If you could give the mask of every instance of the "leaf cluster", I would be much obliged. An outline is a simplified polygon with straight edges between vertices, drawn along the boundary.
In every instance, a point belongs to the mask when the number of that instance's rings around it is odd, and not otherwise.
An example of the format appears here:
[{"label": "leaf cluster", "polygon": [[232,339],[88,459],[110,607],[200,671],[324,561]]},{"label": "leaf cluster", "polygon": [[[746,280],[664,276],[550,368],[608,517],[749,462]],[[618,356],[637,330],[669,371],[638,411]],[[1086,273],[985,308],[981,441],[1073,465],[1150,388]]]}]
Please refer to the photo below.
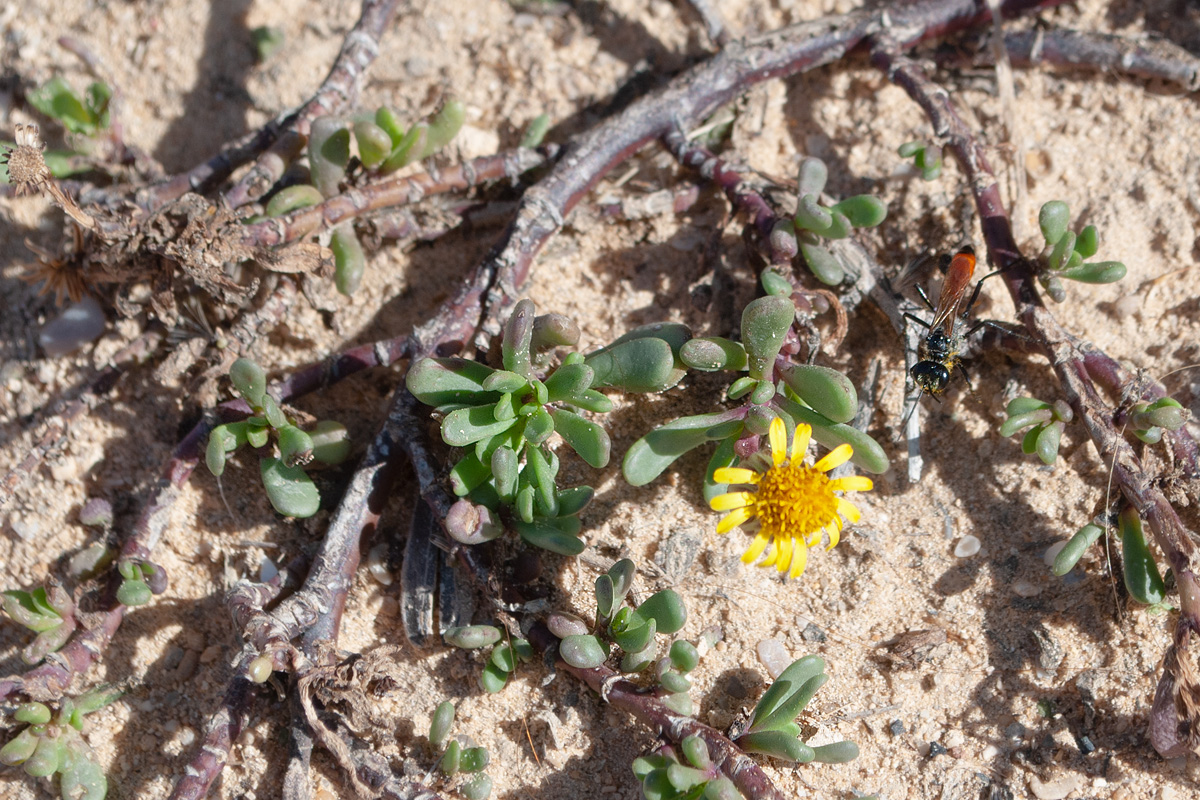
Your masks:
[{"label": "leaf cluster", "polygon": [[612,442],[602,426],[584,417],[582,412],[607,413],[613,403],[597,389],[611,387],[634,392],[662,391],[678,382],[684,374],[676,353],[689,334],[683,325],[662,324],[636,329],[606,347],[589,354],[569,353],[556,368],[550,366],[551,350],[578,343],[579,329],[562,315],[536,316],[533,302],[521,300],[503,327],[501,369],[463,358],[425,358],[415,363],[406,376],[407,389],[441,416],[441,437],[447,444],[467,450],[450,471],[453,492],[490,512],[455,515],[448,525],[450,535],[469,545],[500,535],[502,527],[490,524],[503,508],[505,518],[528,543],[565,555],[576,555],[583,550],[578,516],[595,491],[586,485],[562,490],[556,485],[561,461],[548,443],[555,433],[589,465],[601,469],[609,463]]},{"label": "leaf cluster", "polygon": [[739,800],[742,796],[730,779],[721,774],[717,765],[713,762],[706,744],[698,735],[686,737],[680,744],[678,753],[673,747],[661,747],[658,752],[635,759],[632,764],[633,773],[641,785],[643,797],[648,800]]},{"label": "leaf cluster", "polygon": [[[456,790],[469,800],[485,800],[491,794],[492,780],[483,772],[490,760],[488,749],[455,740],[448,741],[436,768],[450,779],[462,773],[466,776]],[[439,748],[447,739],[455,718],[455,706],[450,701],[443,701],[436,709],[430,727],[429,742]]]},{"label": "leaf cluster", "polygon": [[45,84],[27,94],[27,99],[31,105],[44,115],[57,121],[70,133],[91,137],[109,127],[110,122],[108,106],[112,96],[112,90],[107,84],[98,81],[90,83],[81,99],[61,76],[56,76]]},{"label": "leaf cluster", "polygon": [[852,742],[842,741],[813,748],[799,739],[801,731],[796,719],[828,677],[824,672],[825,662],[820,656],[810,655],[797,660],[787,667],[771,685],[756,705],[748,725],[733,741],[746,752],[766,755],[796,763],[807,763],[813,761],[828,763],[845,763],[857,757],[859,748]]},{"label": "leaf cluster", "polygon": [[820,159],[809,156],[800,161],[798,177],[798,202],[794,218],[777,225],[771,236],[789,236],[795,239],[797,248],[809,270],[822,282],[829,285],[839,285],[846,276],[842,265],[832,253],[820,243],[824,239],[842,239],[848,237],[854,228],[874,227],[883,222],[887,214],[887,204],[873,195],[857,195],[829,205],[822,204],[822,195],[828,176],[827,166]]},{"label": "leaf cluster", "polygon": [[30,592],[18,590],[7,590],[2,593],[2,605],[5,612],[17,623],[38,634],[33,641],[22,650],[22,659],[29,665],[38,663],[49,653],[56,651],[64,645],[76,628],[75,605],[69,592],[56,583],[50,583],[49,588],[39,587]]},{"label": "leaf cluster", "polygon": [[1164,397],[1151,402],[1141,402],[1134,404],[1129,413],[1130,427],[1137,438],[1148,444],[1156,444],[1161,441],[1164,430],[1180,430],[1190,417],[1189,412],[1177,401],[1169,397]]},{"label": "leaf cluster", "polygon": [[898,154],[905,159],[913,158],[914,166],[921,171],[922,180],[931,181],[940,176],[944,164],[942,148],[938,145],[928,145],[921,141],[916,140],[905,143],[898,148]]},{"label": "leaf cluster", "polygon": [[349,455],[350,446],[347,431],[340,423],[324,420],[317,423],[311,433],[304,431],[290,420],[273,397],[267,393],[265,373],[254,361],[240,357],[231,365],[229,373],[235,392],[247,402],[253,413],[245,420],[216,426],[210,434],[206,450],[206,464],[214,476],[221,477],[231,455],[244,445],[260,452],[260,475],[272,506],[282,515],[301,518],[312,516],[319,509],[320,499],[318,489],[302,467],[314,461],[326,464],[338,464]]},{"label": "leaf cluster", "polygon": [[621,464],[625,479],[634,486],[645,485],[659,476],[668,466],[685,453],[710,441],[718,443],[709,463],[703,490],[707,500],[727,490],[712,480],[716,469],[733,465],[758,453],[761,439],[777,416],[783,420],[791,436],[799,422],[812,426],[814,439],[831,449],[846,442],[854,448],[853,462],[866,471],[878,474],[886,471],[889,463],[881,446],[870,436],[847,424],[856,414],[858,402],[854,386],[846,376],[828,367],[794,363],[789,356],[798,350],[798,335],[794,328],[797,312],[789,284],[768,280],[764,272],[764,285],[769,295],[754,300],[743,309],[740,342],[717,336],[691,339],[680,349],[680,358],[686,366],[703,371],[746,372],[729,386],[727,396],[743,404],[728,410],[680,418],[652,430],[632,445]]},{"label": "leaf cluster", "polygon": [[489,625],[469,625],[447,629],[443,635],[448,644],[464,649],[476,649],[495,645],[490,654],[489,659],[479,678],[481,689],[490,694],[495,694],[503,689],[511,675],[521,663],[530,661],[533,656],[532,646],[527,640],[519,637],[503,642],[504,632],[501,628]]},{"label": "leaf cluster", "polygon": [[1060,280],[1064,279],[1093,284],[1115,283],[1124,277],[1127,270],[1123,263],[1115,261],[1084,262],[1098,251],[1099,237],[1096,227],[1090,224],[1077,233],[1069,230],[1070,214],[1068,205],[1061,201],[1049,201],[1039,210],[1039,225],[1046,243],[1039,258],[1038,281],[1056,303],[1065,300],[1065,291]]},{"label": "leaf cluster", "polygon": [[1065,401],[1059,400],[1052,404],[1035,398],[1019,397],[1010,401],[1006,408],[1007,419],[1000,426],[1001,436],[1011,436],[1022,430],[1027,429],[1022,441],[1022,450],[1027,454],[1037,454],[1044,464],[1051,466],[1055,463],[1065,425],[1073,420],[1073,411]]},{"label": "leaf cluster", "polygon": [[109,687],[102,686],[72,700],[64,697],[56,714],[45,704],[38,702],[25,703],[17,707],[14,717],[17,722],[26,723],[26,727],[0,749],[0,763],[11,766],[20,764],[27,774],[36,778],[59,775],[59,787],[62,800],[103,800],[107,791],[107,778],[95,760],[91,749],[81,735],[86,715],[115,701],[122,693]]},{"label": "leaf cluster", "polygon": [[[275,194],[267,204],[266,212],[269,217],[278,217],[318,203],[341,193],[357,152],[357,162],[371,174],[386,175],[433,154],[450,142],[460,129],[465,119],[465,108],[461,102],[451,100],[428,122],[423,121],[406,128],[389,108],[381,107],[373,114],[362,114],[349,117],[325,116],[313,121],[308,144],[309,172],[311,183],[290,186]],[[330,240],[335,266],[335,285],[342,294],[351,296],[360,284],[365,268],[365,253],[351,221],[334,227]]]}]

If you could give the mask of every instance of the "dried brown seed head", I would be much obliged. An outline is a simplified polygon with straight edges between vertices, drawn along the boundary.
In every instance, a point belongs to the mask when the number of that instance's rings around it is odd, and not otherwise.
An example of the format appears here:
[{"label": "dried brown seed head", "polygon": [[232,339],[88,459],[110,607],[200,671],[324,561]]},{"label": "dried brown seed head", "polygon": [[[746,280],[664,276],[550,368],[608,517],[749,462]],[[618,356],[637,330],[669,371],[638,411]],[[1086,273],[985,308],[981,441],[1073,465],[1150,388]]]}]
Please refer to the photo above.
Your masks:
[{"label": "dried brown seed head", "polygon": [[40,140],[38,126],[17,124],[15,136],[16,142],[15,146],[6,146],[2,157],[9,171],[9,179],[18,194],[41,192],[53,178],[42,155],[44,144]]}]

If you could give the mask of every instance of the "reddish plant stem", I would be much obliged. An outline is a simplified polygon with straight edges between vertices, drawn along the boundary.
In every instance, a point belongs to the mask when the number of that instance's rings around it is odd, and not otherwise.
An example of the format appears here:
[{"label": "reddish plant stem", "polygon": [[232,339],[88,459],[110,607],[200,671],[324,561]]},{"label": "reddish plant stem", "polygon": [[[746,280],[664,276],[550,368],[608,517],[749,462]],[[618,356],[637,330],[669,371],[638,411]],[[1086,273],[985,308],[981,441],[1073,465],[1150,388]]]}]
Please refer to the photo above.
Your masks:
[{"label": "reddish plant stem", "polygon": [[[690,717],[671,711],[662,701],[606,666],[587,668],[574,667],[558,658],[555,663],[556,669],[567,672],[587,685],[609,704],[630,714],[678,746],[685,738],[695,735],[702,739],[714,764],[732,781],[742,795],[753,800],[789,800],[788,796],[778,789],[763,770],[733,742],[716,730]],[[529,637],[534,646],[545,652],[560,642],[540,621],[530,630]]]},{"label": "reddish plant stem", "polygon": [[[947,91],[930,80],[918,63],[901,54],[895,42],[884,35],[875,39],[871,60],[924,109],[939,139],[954,153],[965,173],[979,211],[990,260],[1000,269],[1020,319],[1051,363],[1064,396],[1088,432],[1103,461],[1111,465],[1113,482],[1149,526],[1159,547],[1175,575],[1180,595],[1180,617],[1177,623],[1177,638],[1187,639],[1189,631],[1200,630],[1200,582],[1195,565],[1200,562],[1195,533],[1186,528],[1152,476],[1148,474],[1132,448],[1113,423],[1113,409],[1103,402],[1089,373],[1087,356],[1043,304],[1036,290],[1033,263],[1018,251],[994,174],[983,155],[981,144],[958,114]],[[1167,758],[1187,751],[1186,741],[1165,734],[1174,728],[1154,718],[1150,727],[1154,747]],[[1173,687],[1178,676],[1167,669],[1160,681],[1160,689],[1169,682]],[[1097,364],[1102,352],[1089,346],[1092,364]],[[1177,714],[1175,706],[1156,709],[1159,713]],[[1196,693],[1200,688],[1188,683],[1184,688]],[[1193,707],[1200,697],[1192,697]]]},{"label": "reddish plant stem", "polygon": [[664,144],[681,164],[699,172],[702,177],[715,183],[726,195],[735,208],[750,217],[757,239],[756,244],[768,263],[775,265],[791,264],[798,252],[795,236],[771,237],[776,225],[782,219],[777,210],[764,196],[761,190],[749,184],[745,179],[744,173],[736,167],[730,165],[706,149],[689,141],[680,129],[669,131],[663,138]]},{"label": "reddish plant stem", "polygon": [[[284,130],[307,136],[312,122],[319,117],[336,113],[352,106],[358,96],[367,69],[378,55],[380,38],[394,17],[399,0],[363,0],[360,18],[347,35],[330,71],[323,84],[307,102],[277,125],[270,138],[273,142]],[[264,195],[281,176],[287,164],[283,158],[260,158],[247,174],[223,196],[229,208],[238,208]]]},{"label": "reddish plant stem", "polygon": [[545,162],[547,156],[537,150],[522,148],[510,152],[473,159],[440,171],[434,170],[404,177],[389,177],[372,184],[351,189],[320,204],[301,209],[283,217],[261,221],[242,229],[242,242],[248,246],[273,246],[295,241],[310,234],[333,228],[340,223],[377,210],[416,203],[430,195],[472,188],[485,182],[504,179],[514,179]]},{"label": "reddish plant stem", "polygon": [[[1169,40],[1144,37],[1129,37],[1066,29],[1036,29],[1009,33],[1004,36],[1004,46],[1012,63],[1024,66],[1047,64],[1060,67],[1077,67],[1121,73],[1141,78],[1158,79],[1177,84],[1192,92],[1200,90],[1200,60]],[[974,64],[991,63],[986,49],[976,55]]]}]

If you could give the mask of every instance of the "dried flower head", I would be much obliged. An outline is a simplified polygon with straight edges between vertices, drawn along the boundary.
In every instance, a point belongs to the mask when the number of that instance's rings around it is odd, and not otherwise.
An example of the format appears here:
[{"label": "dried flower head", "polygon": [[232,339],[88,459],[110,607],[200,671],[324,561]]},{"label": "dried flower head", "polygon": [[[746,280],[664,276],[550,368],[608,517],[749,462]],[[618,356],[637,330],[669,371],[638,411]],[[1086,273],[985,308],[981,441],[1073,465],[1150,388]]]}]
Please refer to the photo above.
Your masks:
[{"label": "dried flower head", "polygon": [[17,124],[15,134],[15,146],[5,146],[0,157],[0,163],[4,163],[8,169],[10,182],[14,185],[17,194],[38,193],[53,179],[42,154],[44,143],[40,140],[38,126]]},{"label": "dried flower head", "polygon": [[866,491],[873,487],[872,480],[861,475],[830,479],[825,473],[849,460],[853,449],[847,444],[840,445],[811,466],[803,461],[811,436],[811,426],[798,424],[789,450],[784,422],[778,418],[772,421],[769,431],[772,465],[762,472],[740,467],[718,469],[713,476],[717,482],[755,486],[754,490],[730,492],[713,498],[710,505],[714,510],[731,511],[718,523],[717,531],[720,535],[755,518],[759,525],[758,533],[741,559],[746,563],[754,562],[770,545],[771,550],[759,566],[775,566],[779,572],[789,571],[790,578],[799,576],[805,570],[808,548],[819,544],[823,534],[828,534],[830,550],[839,540],[844,518],[856,523],[861,516],[857,507],[836,493],[846,491]]}]

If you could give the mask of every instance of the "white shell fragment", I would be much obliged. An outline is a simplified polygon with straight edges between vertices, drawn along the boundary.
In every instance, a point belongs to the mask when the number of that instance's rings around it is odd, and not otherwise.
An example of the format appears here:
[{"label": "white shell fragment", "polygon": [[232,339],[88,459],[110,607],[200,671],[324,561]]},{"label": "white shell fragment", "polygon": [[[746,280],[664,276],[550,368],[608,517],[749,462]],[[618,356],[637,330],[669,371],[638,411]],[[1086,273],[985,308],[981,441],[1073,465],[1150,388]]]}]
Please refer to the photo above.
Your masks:
[{"label": "white shell fragment", "polygon": [[961,537],[954,547],[954,556],[958,558],[968,558],[977,555],[981,548],[981,543],[979,539],[973,535],[968,534]]},{"label": "white shell fragment", "polygon": [[792,663],[792,659],[783,643],[775,639],[767,639],[757,642],[756,651],[760,662],[767,670],[773,681]]}]

